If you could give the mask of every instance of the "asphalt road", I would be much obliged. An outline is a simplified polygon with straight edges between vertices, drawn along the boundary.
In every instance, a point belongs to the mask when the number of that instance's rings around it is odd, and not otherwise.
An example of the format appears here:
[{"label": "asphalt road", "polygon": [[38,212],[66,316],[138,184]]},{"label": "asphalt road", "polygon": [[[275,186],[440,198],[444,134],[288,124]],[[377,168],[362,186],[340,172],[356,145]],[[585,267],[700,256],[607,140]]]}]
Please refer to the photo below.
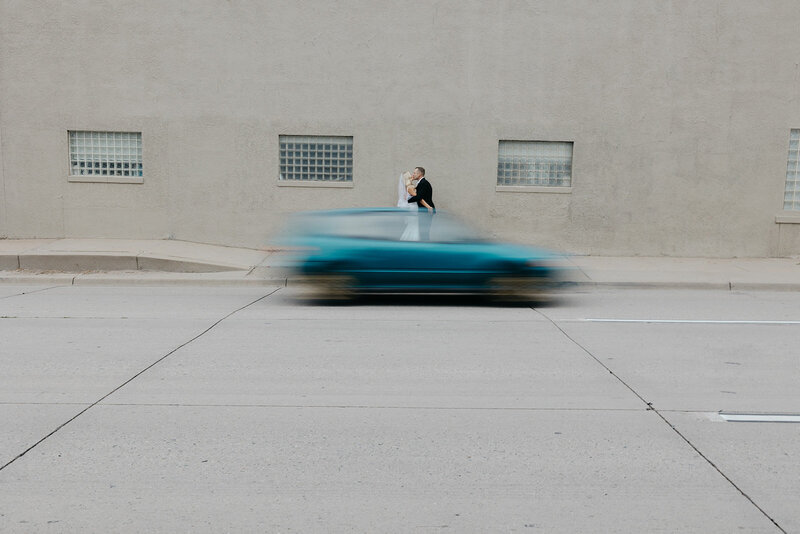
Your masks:
[{"label": "asphalt road", "polygon": [[565,294],[557,304],[542,308],[495,307],[469,300],[438,297],[363,301],[347,306],[314,306],[301,302],[286,288],[136,287],[0,287],[0,532],[800,532],[800,424],[726,422],[719,412],[800,414],[800,293],[707,291],[605,290]]}]

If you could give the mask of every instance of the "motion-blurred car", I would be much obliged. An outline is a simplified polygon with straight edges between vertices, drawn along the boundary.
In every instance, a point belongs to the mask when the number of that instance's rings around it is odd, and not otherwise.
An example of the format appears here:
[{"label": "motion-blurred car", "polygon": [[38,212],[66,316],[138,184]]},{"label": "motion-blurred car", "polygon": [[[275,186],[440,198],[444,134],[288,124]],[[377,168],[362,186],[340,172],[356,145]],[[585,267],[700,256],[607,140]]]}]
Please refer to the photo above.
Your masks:
[{"label": "motion-blurred car", "polygon": [[[286,264],[295,276],[321,289],[323,294],[331,297],[346,298],[358,293],[482,293],[503,301],[544,301],[558,283],[561,257],[553,252],[491,241],[450,215],[440,212],[433,215],[391,208],[363,208],[299,213],[293,216],[278,243],[293,250]],[[422,241],[412,228],[430,226],[430,238]]]}]

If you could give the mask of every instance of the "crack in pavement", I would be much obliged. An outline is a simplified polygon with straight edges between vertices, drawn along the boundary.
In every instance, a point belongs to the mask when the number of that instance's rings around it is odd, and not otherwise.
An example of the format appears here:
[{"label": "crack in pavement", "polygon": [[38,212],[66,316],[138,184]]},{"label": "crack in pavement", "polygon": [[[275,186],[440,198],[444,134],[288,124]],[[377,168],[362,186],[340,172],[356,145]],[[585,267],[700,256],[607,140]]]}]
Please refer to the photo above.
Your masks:
[{"label": "crack in pavement", "polygon": [[75,420],[130,383],[143,374],[154,367],[179,350],[195,341],[210,331],[223,321],[235,314],[272,295],[281,288],[275,288],[273,291],[229,313],[209,326],[204,330],[187,341],[181,344],[156,360],[144,368],[100,398],[60,425],[48,434],[6,463],[0,467],[0,472],[8,467]]},{"label": "crack in pavement", "polygon": [[21,296],[49,290],[64,287],[69,287],[65,285],[55,285],[57,286],[52,286],[34,290],[30,291],[24,291],[21,293],[14,294],[12,295],[8,295],[0,297],[0,300]]},{"label": "crack in pavement", "polygon": [[537,308],[531,306],[531,309],[546,319],[566,337],[570,341],[584,352],[605,369],[617,380],[637,397],[646,406],[648,411],[652,411],[666,424],[707,463],[748,501],[781,532],[786,534],[786,531],[760,506],[746,493],[708,457],[687,437],[672,424],[666,417],[631,386],[589,350],[571,336],[549,316]]}]

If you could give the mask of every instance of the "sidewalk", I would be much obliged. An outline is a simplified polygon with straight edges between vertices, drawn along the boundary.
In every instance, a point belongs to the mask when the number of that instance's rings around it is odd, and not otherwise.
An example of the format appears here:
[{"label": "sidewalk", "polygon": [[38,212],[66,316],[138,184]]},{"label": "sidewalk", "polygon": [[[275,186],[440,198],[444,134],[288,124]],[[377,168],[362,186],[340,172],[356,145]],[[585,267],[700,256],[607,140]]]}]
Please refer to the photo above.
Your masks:
[{"label": "sidewalk", "polygon": [[[282,253],[279,249],[247,249],[168,240],[72,239],[26,239],[22,240],[0,240],[0,283],[100,285],[117,284],[171,285],[284,285],[292,283],[277,266]],[[800,258],[762,258],[723,259],[639,257],[566,256],[565,261],[567,280],[578,287],[679,288],[741,290],[755,289],[800,291]]]}]

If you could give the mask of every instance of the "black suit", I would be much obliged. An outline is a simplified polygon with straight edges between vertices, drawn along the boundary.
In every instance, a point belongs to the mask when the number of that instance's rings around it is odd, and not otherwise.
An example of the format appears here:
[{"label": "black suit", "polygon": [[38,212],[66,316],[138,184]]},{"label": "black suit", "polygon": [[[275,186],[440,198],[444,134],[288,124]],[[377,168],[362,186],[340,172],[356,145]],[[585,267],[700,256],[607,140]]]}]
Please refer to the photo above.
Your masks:
[{"label": "black suit", "polygon": [[424,200],[430,207],[435,209],[435,206],[432,200],[432,186],[423,176],[416,185],[416,195],[408,199],[408,203],[418,203],[418,208],[421,210],[428,210],[425,206],[420,203],[420,200]]},{"label": "black suit", "polygon": [[435,211],[435,206],[432,199],[432,186],[423,176],[416,185],[416,195],[408,199],[409,203],[417,203],[420,211],[425,213],[420,213],[419,224],[420,240],[425,241],[429,241],[430,237],[431,215],[427,213],[428,209],[419,201],[424,200]]}]

